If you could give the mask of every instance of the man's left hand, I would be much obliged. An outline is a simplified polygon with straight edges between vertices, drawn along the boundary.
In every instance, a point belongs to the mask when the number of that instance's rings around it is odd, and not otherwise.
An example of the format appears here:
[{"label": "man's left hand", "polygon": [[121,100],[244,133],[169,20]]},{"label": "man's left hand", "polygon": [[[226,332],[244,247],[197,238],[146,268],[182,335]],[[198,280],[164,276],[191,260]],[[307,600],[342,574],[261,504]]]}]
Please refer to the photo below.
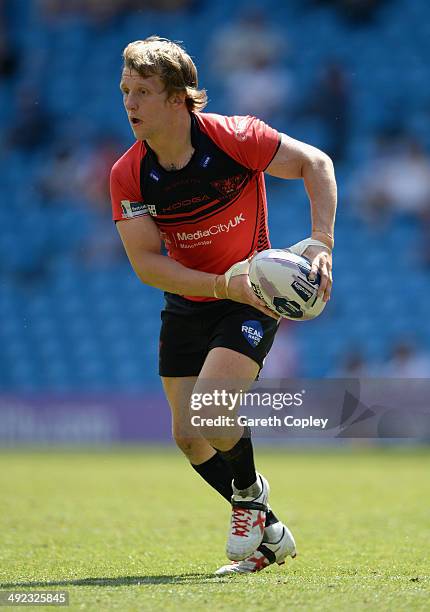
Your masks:
[{"label": "man's left hand", "polygon": [[323,297],[323,299],[326,303],[330,298],[332,286],[332,255],[329,249],[317,246],[309,246],[303,253],[302,255],[308,258],[311,262],[311,272],[309,276],[309,280],[314,280],[318,272],[319,272],[321,280],[318,295]]}]

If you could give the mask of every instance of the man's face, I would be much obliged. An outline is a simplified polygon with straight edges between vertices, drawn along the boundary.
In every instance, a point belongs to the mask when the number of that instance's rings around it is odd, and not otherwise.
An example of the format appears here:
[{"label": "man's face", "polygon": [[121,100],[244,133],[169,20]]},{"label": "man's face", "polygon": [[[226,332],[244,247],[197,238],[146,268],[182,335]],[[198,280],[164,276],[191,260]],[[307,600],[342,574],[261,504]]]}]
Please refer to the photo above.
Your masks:
[{"label": "man's face", "polygon": [[172,109],[167,99],[167,95],[163,84],[159,76],[153,76],[145,78],[140,76],[134,69],[124,68],[121,79],[120,86],[123,96],[123,101],[134,135],[137,140],[144,140],[153,137],[168,127]]}]

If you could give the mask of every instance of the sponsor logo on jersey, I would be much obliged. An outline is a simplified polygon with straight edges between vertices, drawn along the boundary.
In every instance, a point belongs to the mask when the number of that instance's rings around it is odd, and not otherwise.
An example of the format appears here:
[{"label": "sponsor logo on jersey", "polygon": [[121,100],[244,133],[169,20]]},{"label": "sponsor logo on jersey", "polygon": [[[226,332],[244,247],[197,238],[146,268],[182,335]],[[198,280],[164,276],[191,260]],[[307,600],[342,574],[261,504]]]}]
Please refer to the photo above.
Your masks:
[{"label": "sponsor logo on jersey", "polygon": [[147,207],[148,211],[151,216],[157,216],[157,213],[155,205],[147,205]]},{"label": "sponsor logo on jersey", "polygon": [[200,241],[190,244],[181,243],[180,246],[181,248],[186,249],[190,249],[195,248],[201,246],[207,246],[211,244],[213,242],[209,240],[203,240],[201,241]]},{"label": "sponsor logo on jersey", "polygon": [[248,342],[251,346],[256,347],[260,343],[263,338],[264,334],[262,326],[260,322],[256,320],[248,320],[243,323],[241,329],[243,335]]},{"label": "sponsor logo on jersey", "polygon": [[163,212],[169,212],[180,208],[202,203],[211,199],[208,195],[203,195],[201,196],[196,196],[192,198],[176,202],[163,208]]},{"label": "sponsor logo on jersey", "polygon": [[227,223],[222,223],[213,225],[207,229],[201,230],[200,229],[193,233],[177,232],[177,238],[181,241],[194,241],[199,240],[202,238],[208,237],[222,233],[228,233],[232,229],[238,226],[238,225],[246,220],[242,212],[241,214],[235,216],[234,219],[230,219]]},{"label": "sponsor logo on jersey", "polygon": [[157,182],[159,182],[160,178],[160,176],[154,171],[156,170],[152,170],[149,175],[151,179],[152,179]]},{"label": "sponsor logo on jersey", "polygon": [[200,165],[201,167],[206,168],[209,164],[212,158],[208,155],[205,155],[201,160]]},{"label": "sponsor logo on jersey", "polygon": [[150,214],[147,206],[142,202],[132,202],[128,200],[121,200],[122,218],[132,218],[145,215]]}]

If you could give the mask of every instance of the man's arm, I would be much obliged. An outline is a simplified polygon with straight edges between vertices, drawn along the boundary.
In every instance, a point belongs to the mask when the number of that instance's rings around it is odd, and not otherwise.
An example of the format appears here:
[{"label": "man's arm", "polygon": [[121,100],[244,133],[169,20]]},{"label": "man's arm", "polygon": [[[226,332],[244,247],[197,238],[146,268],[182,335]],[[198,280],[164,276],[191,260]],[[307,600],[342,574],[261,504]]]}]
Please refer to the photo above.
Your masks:
[{"label": "man's arm", "polygon": [[161,240],[158,228],[149,215],[131,220],[118,221],[116,225],[128,257],[137,276],[144,283],[168,292],[192,296],[213,297],[216,275],[190,269],[172,259],[161,254]]},{"label": "man's arm", "polygon": [[161,254],[161,240],[158,228],[152,219],[148,215],[135,219],[118,221],[116,225],[128,257],[137,276],[144,283],[165,291],[181,295],[207,297],[214,297],[216,292],[217,297],[229,299],[249,304],[271,316],[275,316],[255,295],[251,288],[249,281],[245,282],[244,275],[232,278],[227,288],[224,275],[218,275],[195,270],[186,267],[171,258]]},{"label": "man's arm", "polygon": [[318,270],[321,275],[320,295],[324,294],[324,300],[329,298],[332,283],[331,270],[332,265],[331,250],[334,245],[334,228],[337,200],[337,189],[332,161],[327,155],[318,149],[283,134],[281,134],[281,144],[273,160],[266,170],[267,173],[273,176],[286,179],[303,179],[306,190],[310,200],[312,225],[311,236],[327,245],[327,250],[313,246],[308,248],[304,254],[312,260],[312,272],[315,276]]}]

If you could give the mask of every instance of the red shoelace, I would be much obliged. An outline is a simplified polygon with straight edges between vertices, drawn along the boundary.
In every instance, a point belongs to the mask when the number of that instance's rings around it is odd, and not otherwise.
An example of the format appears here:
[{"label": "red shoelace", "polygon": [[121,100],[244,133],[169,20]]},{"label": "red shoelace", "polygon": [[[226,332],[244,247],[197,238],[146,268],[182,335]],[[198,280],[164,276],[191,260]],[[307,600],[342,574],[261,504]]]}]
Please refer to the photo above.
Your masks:
[{"label": "red shoelace", "polygon": [[232,534],[236,536],[246,537],[251,528],[252,512],[251,510],[237,507],[233,507],[232,526]]},{"label": "red shoelace", "polygon": [[262,554],[259,558],[256,555],[246,560],[250,562],[254,563],[254,567],[252,571],[256,572],[260,571],[269,565],[270,565],[270,561],[263,555]]}]

